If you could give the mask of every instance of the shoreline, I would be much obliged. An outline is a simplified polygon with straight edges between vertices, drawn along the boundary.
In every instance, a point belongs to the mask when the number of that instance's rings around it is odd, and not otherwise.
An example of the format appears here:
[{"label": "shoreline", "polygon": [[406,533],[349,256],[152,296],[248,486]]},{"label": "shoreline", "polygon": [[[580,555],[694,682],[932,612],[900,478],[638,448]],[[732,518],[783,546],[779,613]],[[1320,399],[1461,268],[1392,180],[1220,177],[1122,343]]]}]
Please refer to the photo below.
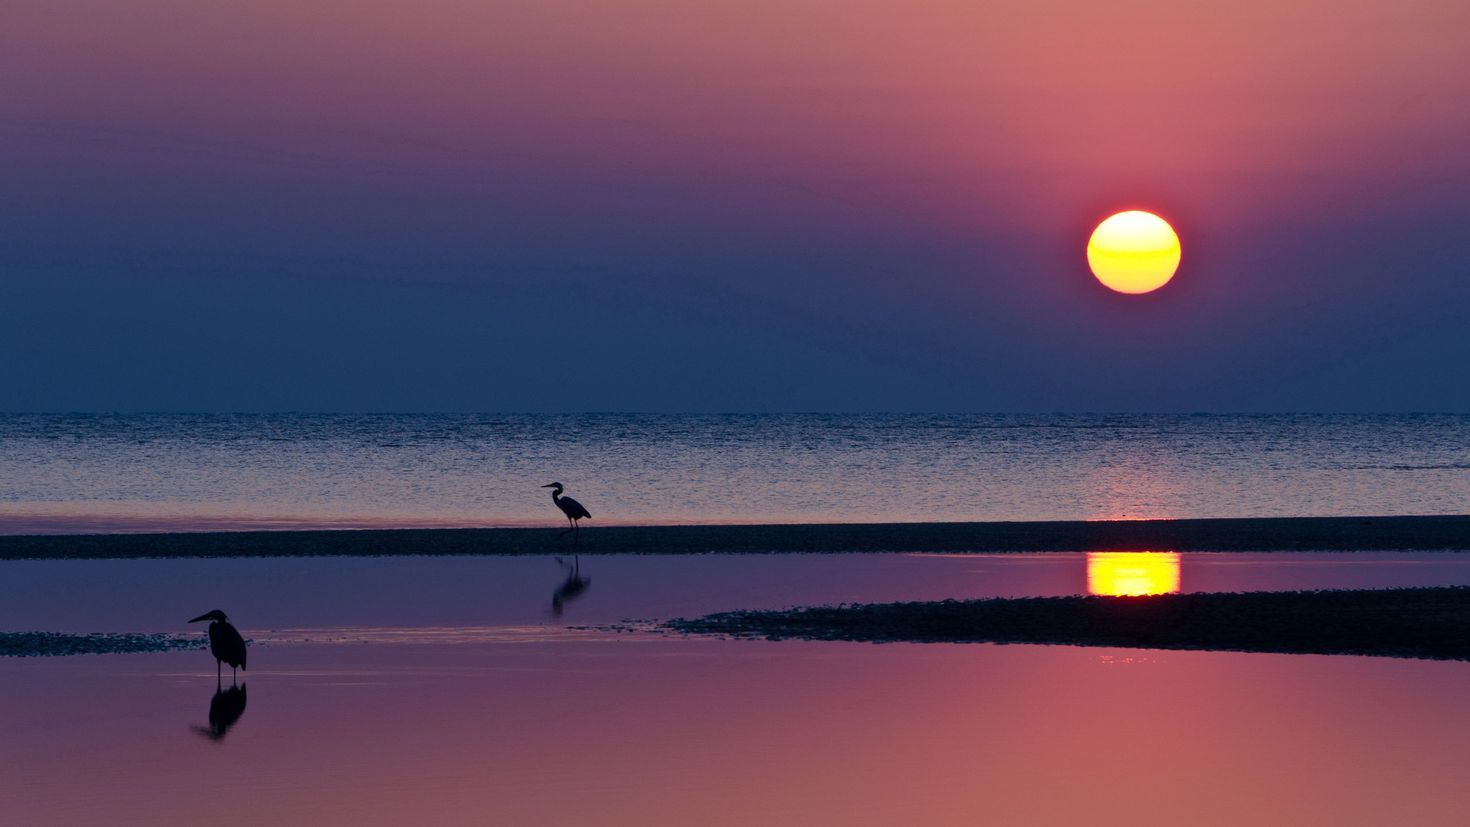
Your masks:
[{"label": "shoreline", "polygon": [[774,611],[738,611],[664,622],[661,626],[675,633],[746,639],[832,641],[875,643],[976,643],[1334,655],[1354,655],[1470,661],[1470,586],[1365,590],[1172,594],[1146,597],[1074,596],[851,605]]},{"label": "shoreline", "polygon": [[1171,520],[747,525],[586,526],[579,545],[560,535],[560,528],[356,529],[0,536],[0,560],[351,556],[438,556],[584,554],[833,553],[996,553],[1115,551],[1470,551],[1470,515],[1442,516],[1389,516],[1185,519]]}]

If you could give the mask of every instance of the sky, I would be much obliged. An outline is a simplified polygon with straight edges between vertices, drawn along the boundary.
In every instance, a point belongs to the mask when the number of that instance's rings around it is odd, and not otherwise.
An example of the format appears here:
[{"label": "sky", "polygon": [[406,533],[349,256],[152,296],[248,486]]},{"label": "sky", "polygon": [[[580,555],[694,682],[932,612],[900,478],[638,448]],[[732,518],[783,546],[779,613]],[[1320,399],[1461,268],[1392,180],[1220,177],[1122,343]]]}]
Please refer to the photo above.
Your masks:
[{"label": "sky", "polygon": [[[0,411],[1470,411],[1470,6],[1461,1],[1238,0],[1234,2],[667,0],[469,0],[198,3],[191,0],[9,0],[0,6]],[[1173,283],[1144,297],[1109,293],[1087,271],[1086,238],[1101,218],[1129,207],[1157,211],[1179,231],[1184,260]]]}]

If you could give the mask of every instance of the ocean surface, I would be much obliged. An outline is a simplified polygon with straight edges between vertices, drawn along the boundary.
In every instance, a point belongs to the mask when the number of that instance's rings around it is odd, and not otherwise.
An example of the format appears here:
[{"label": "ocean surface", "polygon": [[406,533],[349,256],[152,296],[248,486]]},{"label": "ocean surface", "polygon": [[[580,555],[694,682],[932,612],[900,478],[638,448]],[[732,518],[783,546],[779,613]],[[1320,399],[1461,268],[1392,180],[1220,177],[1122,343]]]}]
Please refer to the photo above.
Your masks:
[{"label": "ocean surface", "polygon": [[556,525],[562,520],[542,485],[558,480],[595,515],[588,527],[607,524],[914,521],[1445,514],[1470,511],[1470,416],[1460,415],[622,415],[11,415],[0,415],[0,533],[319,527]]}]

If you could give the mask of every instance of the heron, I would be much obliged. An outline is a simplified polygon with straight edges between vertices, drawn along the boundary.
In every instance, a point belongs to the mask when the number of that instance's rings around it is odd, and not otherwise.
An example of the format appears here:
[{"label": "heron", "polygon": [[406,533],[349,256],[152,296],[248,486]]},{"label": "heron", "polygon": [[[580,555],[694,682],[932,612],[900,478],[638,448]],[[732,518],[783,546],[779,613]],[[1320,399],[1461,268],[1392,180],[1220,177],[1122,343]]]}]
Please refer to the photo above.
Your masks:
[{"label": "heron", "polygon": [[221,663],[229,663],[232,667],[232,681],[234,678],[236,669],[245,669],[247,654],[245,641],[239,632],[229,621],[227,616],[223,611],[216,609],[192,619],[190,623],[209,620],[208,634],[211,654],[217,659],[217,681],[222,679]]},{"label": "heron", "polygon": [[569,521],[569,528],[561,533],[558,538],[568,532],[574,533],[574,538],[579,540],[579,529],[578,520],[592,516],[588,510],[573,498],[562,496],[564,488],[560,482],[555,482],[540,487],[547,488],[552,488],[552,498],[555,505],[562,511]]}]

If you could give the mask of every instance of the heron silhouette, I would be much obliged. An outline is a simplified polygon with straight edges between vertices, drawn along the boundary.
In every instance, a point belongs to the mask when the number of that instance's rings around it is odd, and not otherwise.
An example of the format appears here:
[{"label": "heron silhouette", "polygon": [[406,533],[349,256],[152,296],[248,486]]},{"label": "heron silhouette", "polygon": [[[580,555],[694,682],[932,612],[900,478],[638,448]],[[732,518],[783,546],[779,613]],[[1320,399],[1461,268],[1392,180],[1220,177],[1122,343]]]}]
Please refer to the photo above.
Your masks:
[{"label": "heron silhouette", "polygon": [[216,609],[190,620],[189,623],[211,620],[208,630],[211,654],[217,659],[217,680],[221,679],[221,663],[229,663],[232,667],[232,681],[234,678],[236,669],[246,669],[246,642],[236,628],[231,624],[223,611]]},{"label": "heron silhouette", "polygon": [[579,528],[578,521],[583,518],[592,518],[590,512],[576,500],[570,497],[561,496],[564,488],[560,482],[555,482],[540,487],[547,488],[552,488],[552,498],[555,505],[562,511],[569,521],[569,528],[557,536],[560,537],[569,532],[574,533],[575,540],[579,541]]},{"label": "heron silhouette", "polygon": [[209,726],[194,725],[195,732],[216,742],[220,742],[243,714],[247,703],[246,687],[242,684],[225,689],[218,685],[210,704],[208,716]]},{"label": "heron silhouette", "polygon": [[561,557],[554,558],[558,564],[569,569],[568,577],[555,589],[551,599],[552,611],[555,616],[562,616],[565,604],[579,596],[590,586],[590,578],[585,578],[580,575],[579,556],[574,555],[574,563],[569,567]]}]

